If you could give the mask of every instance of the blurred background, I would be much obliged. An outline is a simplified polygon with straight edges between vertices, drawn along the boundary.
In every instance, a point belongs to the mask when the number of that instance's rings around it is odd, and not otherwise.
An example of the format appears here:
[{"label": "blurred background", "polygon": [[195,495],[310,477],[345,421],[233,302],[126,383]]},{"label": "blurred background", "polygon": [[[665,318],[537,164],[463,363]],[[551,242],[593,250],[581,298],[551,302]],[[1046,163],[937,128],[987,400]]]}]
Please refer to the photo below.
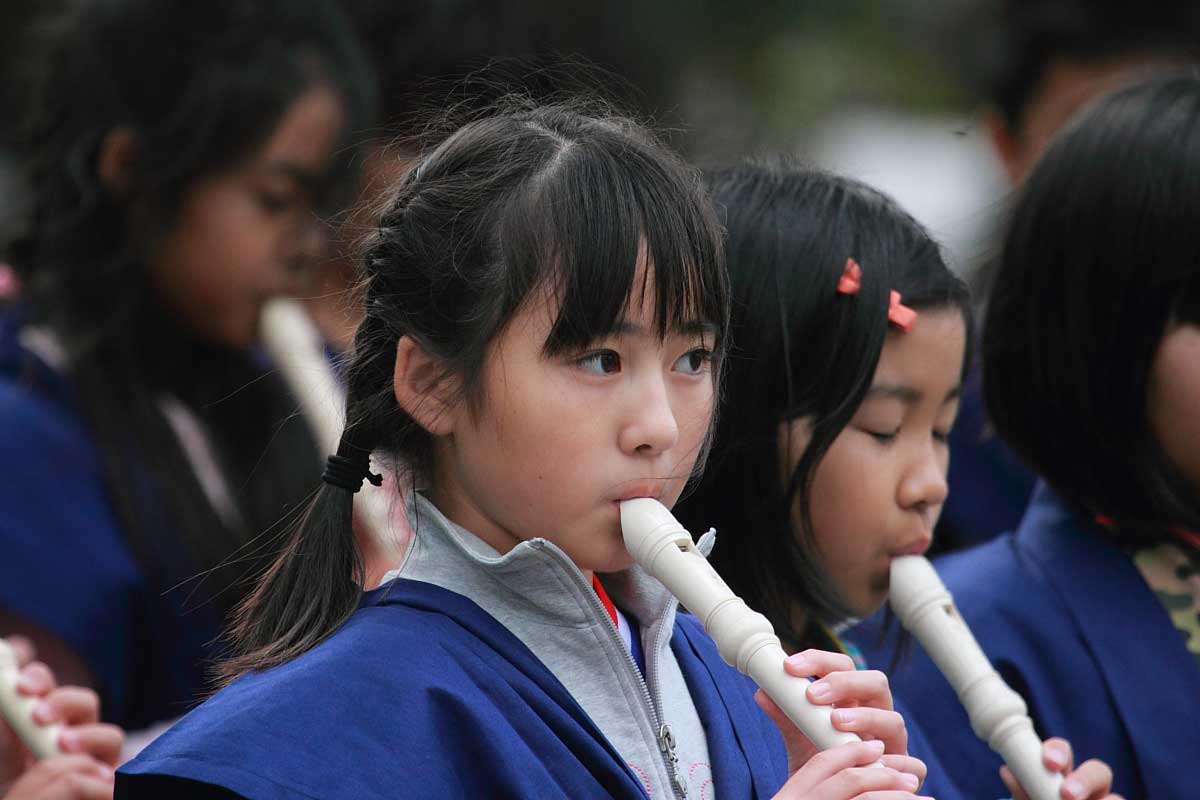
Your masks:
[{"label": "blurred background", "polygon": [[[866,181],[891,194],[927,226],[944,245],[951,265],[967,274],[989,257],[988,242],[1010,184],[982,121],[981,109],[996,99],[997,79],[1022,81],[1021,69],[1042,69],[1035,60],[1048,54],[1102,60],[1114,54],[1194,46],[1200,25],[1195,1],[1171,0],[1141,6],[1118,0],[870,0],[608,0],[598,3],[565,3],[552,0],[338,0],[353,17],[378,66],[383,89],[381,129],[411,133],[432,97],[431,79],[447,86],[493,58],[515,57],[543,67],[562,55],[579,56],[610,72],[602,89],[669,130],[673,145],[702,165],[768,152],[790,154]],[[37,66],[59,11],[83,0],[4,0],[0,5],[0,239],[1,246],[21,223],[21,194],[14,187],[11,141],[25,113],[23,92],[36,83]],[[1000,86],[1001,91],[1031,92],[1035,86]]]},{"label": "blurred background", "polygon": [[[988,229],[1006,184],[977,120],[978,77],[988,53],[988,15],[995,4],[974,0],[697,0],[621,0],[584,4],[531,0],[343,0],[377,61],[383,83],[383,125],[402,129],[416,120],[431,78],[451,81],[493,57],[515,56],[548,63],[553,54],[578,54],[613,73],[605,88],[670,130],[674,145],[701,164],[731,160],[753,153],[785,152],[860,178],[890,193],[934,231],[959,269],[968,269],[985,255]],[[0,7],[0,55],[3,78],[0,95],[0,137],[11,142],[41,38],[63,0],[6,0]],[[21,222],[22,206],[11,150],[0,174],[0,241]]]},{"label": "blurred background", "polygon": [[[943,247],[949,264],[970,282],[978,307],[985,305],[998,232],[1011,194],[1053,133],[1085,102],[1127,80],[1163,68],[1193,64],[1200,55],[1200,2],[1188,0],[1135,4],[1120,0],[655,0],[566,3],[549,0],[333,0],[348,13],[373,63],[380,89],[375,125],[356,133],[361,154],[356,203],[332,218],[334,247],[315,269],[305,300],[326,342],[334,353],[347,350],[362,311],[355,301],[354,241],[373,227],[369,209],[419,147],[512,87],[538,98],[582,90],[603,96],[656,125],[676,148],[701,167],[734,162],[748,156],[782,154],[865,181],[890,195],[927,227]],[[31,216],[21,146],[40,110],[29,99],[62,37],[58,28],[77,6],[114,0],[3,0],[0,4],[0,307],[20,292],[13,263]],[[953,549],[1014,526],[1033,480],[992,436],[978,400],[978,372],[965,378],[964,400],[952,440],[951,483],[955,488],[939,523],[938,546]]]}]

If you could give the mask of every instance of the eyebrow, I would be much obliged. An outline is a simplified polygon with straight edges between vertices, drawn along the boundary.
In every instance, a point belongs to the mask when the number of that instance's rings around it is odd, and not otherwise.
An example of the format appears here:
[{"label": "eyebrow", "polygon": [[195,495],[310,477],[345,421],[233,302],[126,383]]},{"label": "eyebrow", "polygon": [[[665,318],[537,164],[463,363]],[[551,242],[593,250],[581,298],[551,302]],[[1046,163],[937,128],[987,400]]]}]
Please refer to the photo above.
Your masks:
[{"label": "eyebrow", "polygon": [[[922,393],[910,387],[896,384],[876,384],[871,386],[867,393],[867,398],[882,398],[897,399],[907,405],[917,405],[922,399]],[[960,383],[950,390],[942,401],[943,405],[959,398],[962,392],[962,387]]]},{"label": "eyebrow", "polygon": [[285,161],[275,161],[264,164],[261,169],[262,172],[278,175],[282,175],[295,181],[304,189],[310,191],[317,191],[323,183],[323,177],[312,170],[294,163]]},{"label": "eyebrow", "polygon": [[[681,321],[671,328],[671,332],[688,335],[695,334],[716,336],[717,326],[710,322],[699,320]],[[627,322],[622,322],[614,327],[612,334],[622,335],[643,336],[648,335],[646,328],[642,324]]]}]

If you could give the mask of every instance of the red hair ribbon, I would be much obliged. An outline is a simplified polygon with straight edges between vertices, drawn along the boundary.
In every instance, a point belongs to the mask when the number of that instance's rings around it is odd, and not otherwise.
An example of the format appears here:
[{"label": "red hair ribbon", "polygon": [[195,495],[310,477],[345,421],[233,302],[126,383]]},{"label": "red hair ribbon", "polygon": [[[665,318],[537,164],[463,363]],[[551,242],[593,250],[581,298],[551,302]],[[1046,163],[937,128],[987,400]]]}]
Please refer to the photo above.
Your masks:
[{"label": "red hair ribbon", "polygon": [[858,293],[861,287],[861,267],[851,258],[847,258],[843,273],[840,278],[837,285],[837,292],[841,294],[850,295],[854,295]]},{"label": "red hair ribbon", "polygon": [[[1188,529],[1181,526],[1168,526],[1168,531],[1183,543],[1195,549],[1200,549],[1200,533]],[[1112,517],[1098,513],[1094,515],[1094,521],[1099,525],[1111,531],[1116,530],[1116,522]]]},{"label": "red hair ribbon", "polygon": [[1169,531],[1192,548],[1200,550],[1200,533],[1178,526],[1170,526]]},{"label": "red hair ribbon", "polygon": [[893,289],[890,293],[888,316],[889,321],[905,332],[909,331],[916,320],[918,315],[917,312],[901,303],[901,294]]}]

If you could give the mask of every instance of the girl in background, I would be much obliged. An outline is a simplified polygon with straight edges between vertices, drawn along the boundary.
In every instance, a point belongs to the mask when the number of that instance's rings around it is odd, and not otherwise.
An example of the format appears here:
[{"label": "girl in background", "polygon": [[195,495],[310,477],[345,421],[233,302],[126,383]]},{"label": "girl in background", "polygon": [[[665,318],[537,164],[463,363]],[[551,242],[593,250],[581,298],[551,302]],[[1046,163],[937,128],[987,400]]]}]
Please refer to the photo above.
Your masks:
[{"label": "girl in background", "polygon": [[[790,722],[781,733],[755,704],[753,686],[721,661],[712,642],[661,585],[634,565],[620,534],[619,501],[650,496],[672,506],[701,458],[711,426],[727,318],[728,291],[716,218],[698,176],[637,125],[610,113],[517,105],[469,123],[425,155],[401,178],[361,259],[367,272],[366,309],[347,368],[348,422],[319,493],[287,548],[240,611],[235,632],[240,654],[225,667],[232,682],[120,771],[117,797],[278,797],[424,797],[817,798],[911,799],[925,769],[903,747],[903,726],[884,682],[869,676],[847,692],[852,701],[876,707],[862,733],[876,738],[813,755]],[[395,578],[364,600],[355,584],[362,564],[350,527],[350,497],[371,474],[371,457],[404,462],[417,484],[408,497],[414,539]],[[819,674],[852,666],[843,655],[811,654]]]},{"label": "girl in background", "polygon": [[197,4],[165,4],[151,0],[80,3],[47,63],[27,141],[35,208],[32,230],[14,252],[23,287],[20,305],[0,320],[0,488],[0,545],[7,572],[0,586],[0,631],[27,635],[63,682],[94,687],[102,697],[105,718],[134,729],[183,713],[197,698],[227,611],[245,590],[238,580],[274,548],[267,532],[314,488],[320,463],[293,402],[256,350],[259,310],[269,297],[294,291],[325,247],[322,213],[335,206],[347,167],[349,135],[368,121],[372,94],[370,74],[340,14],[318,0],[221,0]]},{"label": "girl in background", "polygon": [[[1129,797],[1189,798],[1196,792],[1186,766],[1200,749],[1200,722],[1192,711],[1200,691],[1200,578],[1200,426],[1200,150],[1200,80],[1187,76],[1160,79],[1111,94],[1073,122],[1043,155],[1022,189],[1005,240],[982,340],[984,398],[993,426],[1042,479],[1017,531],[985,546],[938,561],[939,571],[987,655],[1010,684],[1024,695],[1038,729],[1061,735],[1112,765],[1116,788]],[[922,651],[893,676],[895,684],[957,780],[982,798],[999,787],[984,770],[967,768],[996,758],[976,739],[946,735],[964,726],[966,718]]]},{"label": "girl in background", "polygon": [[[708,176],[716,204],[724,211],[733,308],[726,389],[709,463],[699,487],[679,507],[680,518],[692,531],[716,527],[721,536],[712,556],[714,565],[749,604],[765,613],[800,660],[810,648],[855,652],[835,632],[848,621],[872,614],[886,602],[891,558],[926,551],[946,494],[947,436],[954,422],[971,332],[967,288],[946,266],[935,242],[921,226],[887,197],[855,181],[780,163],[725,168]],[[926,791],[939,798],[999,796],[963,792],[950,781],[940,751],[912,723],[907,727],[908,747],[930,766]],[[848,692],[870,672],[842,672],[813,683],[808,695],[815,702],[844,704]],[[1074,800],[1108,793],[1104,768],[1089,762],[1074,774],[1084,791],[1063,796]],[[1070,773],[1072,757],[1065,741],[1052,741],[1044,750],[1050,768]],[[853,728],[868,722],[871,710],[842,708],[833,717]],[[975,738],[965,722],[953,735]]]}]

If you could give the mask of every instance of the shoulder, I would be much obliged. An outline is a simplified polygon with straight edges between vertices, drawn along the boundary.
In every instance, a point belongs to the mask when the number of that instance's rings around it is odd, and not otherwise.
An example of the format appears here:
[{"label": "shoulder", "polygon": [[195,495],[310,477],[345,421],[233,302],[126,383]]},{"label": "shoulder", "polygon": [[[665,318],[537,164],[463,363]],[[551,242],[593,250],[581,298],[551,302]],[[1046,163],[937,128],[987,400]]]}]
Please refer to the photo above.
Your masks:
[{"label": "shoulder", "polygon": [[21,579],[0,585],[0,604],[62,634],[53,620],[44,619],[42,604],[61,605],[69,628],[71,618],[80,617],[80,592],[87,590],[91,606],[106,606],[139,580],[138,571],[126,546],[106,490],[97,449],[87,428],[70,401],[65,381],[42,364],[27,370],[12,358],[12,340],[0,344],[10,348],[0,355],[0,473],[5,477],[0,483],[0,550],[5,553],[6,563],[18,566]]},{"label": "shoulder", "polygon": [[80,415],[68,378],[22,344],[19,323],[12,315],[0,315],[0,469],[6,477],[5,485],[12,486],[23,495],[43,487],[55,490],[93,483],[99,478],[97,451],[87,425]]},{"label": "shoulder", "polygon": [[50,378],[59,385],[49,385],[41,378],[0,371],[0,428],[3,432],[0,456],[12,458],[19,454],[34,462],[65,454],[78,457],[80,453],[91,449],[86,427],[74,409],[64,400],[63,391],[66,385],[61,378]]},{"label": "shoulder", "polygon": [[6,552],[17,557],[51,555],[60,563],[71,560],[73,553],[99,570],[110,558],[95,562],[97,548],[111,549],[121,541],[105,488],[99,452],[87,426],[74,405],[67,380],[17,345],[9,331],[7,338],[0,336],[0,475],[0,507],[6,510],[0,521],[0,536]]},{"label": "shoulder", "polygon": [[1030,560],[1013,533],[1006,533],[980,545],[933,559],[933,563],[939,575],[957,601],[963,598],[986,600],[998,600],[1006,598],[1014,585],[1042,584],[1037,568]]},{"label": "shoulder", "polygon": [[1089,524],[1047,487],[1038,485],[1017,530],[979,546],[937,558],[934,564],[967,622],[985,632],[991,629],[1024,631],[1052,629],[1066,625],[1071,613],[1069,595],[1087,587],[1078,586],[1090,564],[1112,560],[1127,561],[1097,540],[1089,531]]},{"label": "shoulder", "polygon": [[453,724],[440,731],[445,706],[461,703],[466,706],[481,693],[478,682],[464,676],[464,658],[454,652],[456,647],[470,649],[470,644],[438,615],[395,605],[360,608],[340,630],[322,644],[290,662],[263,672],[244,675],[199,706],[122,769],[127,785],[140,786],[135,776],[157,781],[168,775],[219,786],[253,797],[336,797],[371,796],[366,787],[375,780],[371,773],[403,753],[422,753],[428,763],[440,760],[430,743],[453,733]]},{"label": "shoulder", "polygon": [[453,606],[459,596],[429,586],[408,603],[388,600],[361,608],[328,640],[288,664],[238,679],[187,716],[121,770],[128,785],[140,777],[168,775],[217,785],[251,797],[386,797],[403,780],[407,797],[486,796],[492,790],[511,796],[566,795],[595,796],[598,772],[620,781],[625,765],[608,757],[602,744],[594,741],[574,703],[539,664],[532,667],[508,650],[504,637],[475,629],[488,622],[424,607],[442,599]]}]

